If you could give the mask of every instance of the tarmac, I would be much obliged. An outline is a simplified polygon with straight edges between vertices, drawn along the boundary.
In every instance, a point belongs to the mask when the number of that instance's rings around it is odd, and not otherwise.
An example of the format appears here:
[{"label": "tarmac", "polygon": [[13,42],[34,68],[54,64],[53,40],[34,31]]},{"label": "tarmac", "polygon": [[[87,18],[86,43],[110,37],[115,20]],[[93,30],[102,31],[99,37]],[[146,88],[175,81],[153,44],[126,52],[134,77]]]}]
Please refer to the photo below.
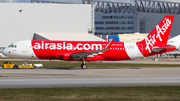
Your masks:
[{"label": "tarmac", "polygon": [[[58,68],[53,69],[51,68],[26,69],[6,69],[0,68],[0,88],[42,88],[63,87],[106,87],[113,86],[111,87],[122,86],[175,86],[180,86],[180,67],[172,67],[158,68],[154,67],[150,68],[144,68],[136,67],[134,68],[103,68],[93,69],[89,68],[85,70],[75,68],[69,69],[71,68],[66,68],[62,69]],[[101,62],[118,63],[129,63],[150,64],[180,64],[180,59],[160,59],[155,61],[151,59],[135,59],[137,60],[127,61],[103,61]],[[35,60],[36,61],[49,61],[47,60]],[[16,59],[13,61],[22,61],[24,60],[20,60]],[[5,60],[9,61],[9,59]],[[4,61],[4,60],[0,60],[0,61]],[[30,60],[30,61],[34,61],[34,60]]]},{"label": "tarmac", "polygon": [[0,88],[35,88],[39,87],[42,88],[63,87],[98,87],[119,86],[180,86],[180,68],[140,68],[136,67],[138,68],[132,68],[124,69],[126,68],[110,69],[89,69],[85,70],[79,69],[0,69]]}]

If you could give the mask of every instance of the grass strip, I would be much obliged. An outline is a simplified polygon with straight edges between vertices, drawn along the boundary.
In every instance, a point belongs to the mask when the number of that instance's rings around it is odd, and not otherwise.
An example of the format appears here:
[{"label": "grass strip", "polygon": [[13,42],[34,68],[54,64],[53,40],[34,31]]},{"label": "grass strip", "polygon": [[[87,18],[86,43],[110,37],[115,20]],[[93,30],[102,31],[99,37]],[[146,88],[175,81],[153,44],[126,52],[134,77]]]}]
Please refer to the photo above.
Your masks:
[{"label": "grass strip", "polygon": [[[89,69],[90,68],[138,68],[142,67],[140,68],[153,67],[151,68],[158,67],[180,67],[180,65],[178,64],[140,64],[124,63],[107,63],[91,62],[86,62],[86,63]],[[71,62],[55,61],[28,61],[29,64],[43,64],[44,68],[82,68],[80,67],[81,63],[82,62]],[[19,65],[23,63],[23,61],[14,61],[12,62]],[[4,65],[3,64],[3,62],[0,62],[0,66]]]},{"label": "grass strip", "polygon": [[178,86],[171,86],[173,87],[165,86],[162,86],[158,87],[91,87],[71,88],[33,88],[13,89],[0,89],[0,101],[179,101],[180,99],[180,87]]}]

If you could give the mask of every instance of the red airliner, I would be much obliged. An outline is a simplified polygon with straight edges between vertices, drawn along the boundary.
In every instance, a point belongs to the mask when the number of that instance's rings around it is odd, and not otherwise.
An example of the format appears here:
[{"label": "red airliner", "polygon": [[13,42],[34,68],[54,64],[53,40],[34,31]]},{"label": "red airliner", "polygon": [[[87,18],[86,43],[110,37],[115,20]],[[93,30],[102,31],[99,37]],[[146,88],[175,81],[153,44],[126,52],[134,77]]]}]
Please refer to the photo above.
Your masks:
[{"label": "red airliner", "polygon": [[86,69],[87,67],[85,63],[85,61],[95,61],[99,60],[104,61],[102,60],[114,61],[125,60],[129,60],[137,58],[145,57],[166,52],[171,51],[176,49],[176,47],[172,45],[167,45],[167,42],[171,28],[173,22],[174,16],[165,16],[162,20],[152,31],[145,39],[139,42],[114,42],[113,43],[114,39],[110,42],[104,41],[105,42],[97,41],[58,41],[36,40],[28,40],[20,41],[13,43],[2,51],[3,55],[7,56],[12,57],[27,59],[36,59],[34,58],[43,59],[50,59],[50,60],[54,59],[72,61],[82,61],[82,66],[81,64],[82,69]]}]

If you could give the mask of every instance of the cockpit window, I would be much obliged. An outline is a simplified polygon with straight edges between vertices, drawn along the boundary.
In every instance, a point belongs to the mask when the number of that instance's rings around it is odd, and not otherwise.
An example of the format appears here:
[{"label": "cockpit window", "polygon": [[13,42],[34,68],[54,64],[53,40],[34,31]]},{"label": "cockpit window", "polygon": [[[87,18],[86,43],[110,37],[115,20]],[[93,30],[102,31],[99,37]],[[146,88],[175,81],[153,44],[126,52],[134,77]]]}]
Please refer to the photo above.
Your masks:
[{"label": "cockpit window", "polygon": [[7,47],[12,47],[13,44],[12,44]]},{"label": "cockpit window", "polygon": [[16,48],[17,46],[12,44],[7,47],[9,47]]}]

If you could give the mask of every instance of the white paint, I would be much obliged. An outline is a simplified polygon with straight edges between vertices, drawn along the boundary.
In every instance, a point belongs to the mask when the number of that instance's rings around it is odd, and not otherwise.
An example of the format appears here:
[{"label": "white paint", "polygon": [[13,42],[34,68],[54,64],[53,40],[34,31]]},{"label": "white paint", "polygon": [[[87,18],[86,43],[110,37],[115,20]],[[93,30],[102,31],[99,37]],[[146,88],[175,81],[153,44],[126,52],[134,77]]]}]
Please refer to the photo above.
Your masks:
[{"label": "white paint", "polygon": [[88,29],[91,28],[91,5],[77,4],[52,4],[24,3],[0,3],[0,26],[1,30],[0,31],[1,35],[0,40],[0,47],[6,47],[10,44],[17,41],[21,40],[32,39],[35,32],[57,32],[62,33],[60,32],[69,33],[88,33]]},{"label": "white paint", "polygon": [[167,44],[169,45],[173,45],[176,46],[176,49],[180,49],[180,35],[178,35],[168,40]]},{"label": "white paint", "polygon": [[92,34],[86,33],[73,33],[75,32],[71,33],[65,33],[51,32],[35,32],[35,34],[33,40],[54,40],[69,41],[104,41],[104,40]]},{"label": "white paint", "polygon": [[[31,59],[38,59],[36,55],[34,53],[32,48],[31,47],[31,40],[26,40],[22,41],[19,41],[12,44],[18,46],[16,48],[12,47],[8,47],[6,48],[2,51],[3,55],[10,57],[16,58]],[[26,52],[22,51],[23,47],[24,44],[22,43],[27,43],[27,47],[28,47]]]},{"label": "white paint", "polygon": [[125,42],[124,43],[125,49],[129,57],[132,59],[144,57],[140,51],[139,50],[136,44],[137,43]]},{"label": "white paint", "polygon": [[34,66],[39,67],[43,67],[43,64],[34,64]]}]

